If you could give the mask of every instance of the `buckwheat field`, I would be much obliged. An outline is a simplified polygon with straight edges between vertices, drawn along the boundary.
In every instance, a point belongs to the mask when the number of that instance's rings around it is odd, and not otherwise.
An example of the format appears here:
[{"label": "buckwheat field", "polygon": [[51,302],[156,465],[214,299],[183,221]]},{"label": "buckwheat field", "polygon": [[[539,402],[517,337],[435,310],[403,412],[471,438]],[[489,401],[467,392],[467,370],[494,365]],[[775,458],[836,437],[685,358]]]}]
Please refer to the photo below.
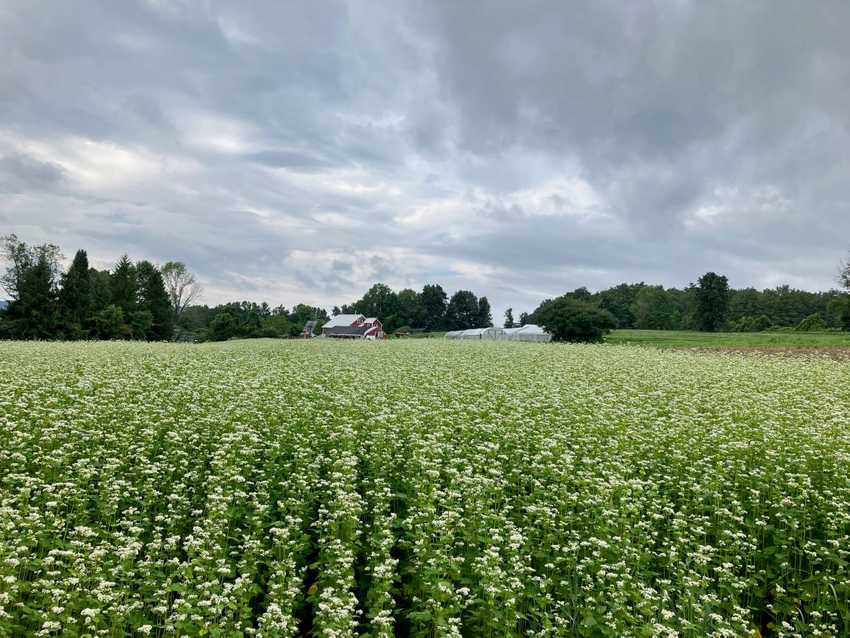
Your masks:
[{"label": "buckwheat field", "polygon": [[614,636],[848,636],[850,630],[850,364],[825,358],[661,352],[637,347],[419,341],[351,344],[316,340],[198,345],[92,344],[0,344],[0,636]]}]

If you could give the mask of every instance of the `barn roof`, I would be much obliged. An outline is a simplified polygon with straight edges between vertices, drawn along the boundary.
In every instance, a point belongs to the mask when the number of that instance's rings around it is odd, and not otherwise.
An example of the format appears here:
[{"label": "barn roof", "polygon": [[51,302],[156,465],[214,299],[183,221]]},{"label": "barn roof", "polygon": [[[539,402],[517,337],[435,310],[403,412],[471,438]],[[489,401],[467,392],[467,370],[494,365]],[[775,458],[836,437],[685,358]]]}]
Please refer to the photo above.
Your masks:
[{"label": "barn roof", "polygon": [[323,329],[333,328],[340,326],[350,326],[357,321],[363,321],[363,315],[355,314],[341,314],[333,317],[326,323],[323,325]]}]

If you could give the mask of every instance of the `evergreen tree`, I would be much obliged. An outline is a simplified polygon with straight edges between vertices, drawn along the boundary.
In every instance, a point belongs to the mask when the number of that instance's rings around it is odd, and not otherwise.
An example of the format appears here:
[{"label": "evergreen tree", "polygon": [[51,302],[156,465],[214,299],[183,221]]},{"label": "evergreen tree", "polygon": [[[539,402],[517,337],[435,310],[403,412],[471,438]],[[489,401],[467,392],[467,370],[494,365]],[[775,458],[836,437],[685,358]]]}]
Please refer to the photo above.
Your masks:
[{"label": "evergreen tree", "polygon": [[175,314],[160,270],[148,261],[141,261],[135,267],[137,280],[138,292],[137,302],[139,310],[150,314],[150,324],[144,336],[139,335],[139,337],[157,341],[170,340],[174,333],[174,322]]},{"label": "evergreen tree", "polygon": [[0,284],[5,288],[12,298],[5,314],[9,333],[13,338],[26,339],[53,339],[58,337],[59,315],[57,300],[57,283],[60,254],[58,247],[49,243],[31,247],[17,239],[14,234],[4,238],[3,255],[9,263],[7,270],[0,278]]},{"label": "evergreen tree", "polygon": [[61,278],[61,288],[59,292],[59,302],[60,312],[65,331],[65,337],[69,339],[76,339],[83,338],[87,335],[91,316],[92,296],[90,276],[86,250],[78,250],[69,269]]},{"label": "evergreen tree", "polygon": [[112,303],[111,290],[111,275],[109,271],[100,271],[90,267],[89,272],[90,296],[88,326],[90,332],[97,333],[95,317]]},{"label": "evergreen tree", "polygon": [[529,313],[525,312],[521,312],[519,318],[519,324],[520,326],[524,326],[528,324],[529,322],[529,317],[530,319]]},{"label": "evergreen tree", "polygon": [[111,300],[113,304],[121,308],[125,318],[135,309],[138,292],[137,280],[135,267],[125,253],[121,258],[115,267],[111,275]]},{"label": "evergreen tree", "polygon": [[504,328],[514,328],[514,320],[513,315],[512,308],[509,307],[505,312]]}]

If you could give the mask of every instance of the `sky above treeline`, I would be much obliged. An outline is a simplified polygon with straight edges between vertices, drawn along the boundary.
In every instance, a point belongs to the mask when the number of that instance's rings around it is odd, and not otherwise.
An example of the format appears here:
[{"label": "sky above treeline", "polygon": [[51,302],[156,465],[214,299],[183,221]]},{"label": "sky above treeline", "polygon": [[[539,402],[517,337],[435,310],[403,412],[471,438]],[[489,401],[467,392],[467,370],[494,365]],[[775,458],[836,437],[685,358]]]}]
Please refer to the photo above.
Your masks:
[{"label": "sky above treeline", "polygon": [[519,311],[581,285],[597,290],[627,280],[683,287],[709,269],[728,275],[733,287],[770,287],[783,283],[812,290],[834,288],[838,267],[850,244],[850,3],[771,0],[740,2],[522,2],[489,0],[485,2],[239,2],[142,0],[69,2],[0,0],[0,234],[15,232],[26,242],[58,242],[68,258],[83,246],[96,266],[108,267],[125,251],[134,259],[182,260],[202,279],[207,304],[236,299],[331,306],[352,301],[378,280],[398,289],[438,281],[450,292],[462,288],[489,296],[497,319],[508,305]]}]

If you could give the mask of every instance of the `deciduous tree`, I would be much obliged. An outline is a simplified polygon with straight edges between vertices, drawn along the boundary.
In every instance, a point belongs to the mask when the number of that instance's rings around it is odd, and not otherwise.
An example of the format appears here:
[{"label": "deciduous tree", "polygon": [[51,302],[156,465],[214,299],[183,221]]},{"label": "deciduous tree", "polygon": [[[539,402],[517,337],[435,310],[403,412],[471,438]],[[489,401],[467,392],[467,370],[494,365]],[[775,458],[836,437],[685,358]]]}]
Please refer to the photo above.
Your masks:
[{"label": "deciduous tree", "polygon": [[446,310],[446,328],[450,330],[459,330],[479,327],[480,315],[478,300],[473,292],[466,290],[459,290],[452,295]]},{"label": "deciduous tree", "polygon": [[201,285],[197,280],[194,274],[190,272],[184,263],[179,261],[169,261],[162,266],[161,270],[166,289],[169,295],[175,318],[179,318],[185,308],[198,299],[203,290]]},{"label": "deciduous tree", "polygon": [[420,297],[423,315],[422,328],[429,332],[439,330],[445,326],[447,306],[447,295],[443,289],[439,284],[427,284],[423,287]]},{"label": "deciduous tree", "polygon": [[578,300],[569,295],[565,295],[547,303],[534,312],[536,322],[540,324],[551,334],[554,341],[581,342],[594,342],[601,341],[604,335],[616,326],[616,320],[611,313],[588,302]]},{"label": "deciduous tree", "polygon": [[696,321],[698,329],[704,331],[718,331],[722,329],[725,323],[729,304],[729,287],[727,278],[711,271],[699,278],[696,293]]}]

